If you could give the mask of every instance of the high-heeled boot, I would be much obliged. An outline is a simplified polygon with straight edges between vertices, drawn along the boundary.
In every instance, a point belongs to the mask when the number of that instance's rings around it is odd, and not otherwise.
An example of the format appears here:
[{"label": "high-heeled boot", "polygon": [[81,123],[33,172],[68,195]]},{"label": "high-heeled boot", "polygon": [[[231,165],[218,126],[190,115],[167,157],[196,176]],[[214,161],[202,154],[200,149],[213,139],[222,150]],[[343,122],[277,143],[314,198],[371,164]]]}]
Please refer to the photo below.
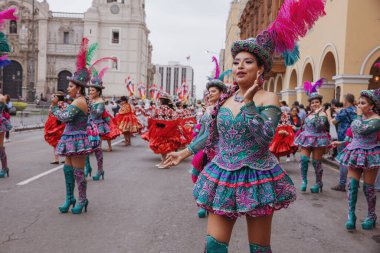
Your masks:
[{"label": "high-heeled boot", "polygon": [[97,161],[98,169],[97,173],[93,178],[94,181],[99,181],[101,176],[104,181],[103,159],[103,153],[101,148],[99,148],[95,150],[95,154]]},{"label": "high-heeled boot", "polygon": [[7,163],[7,156],[5,151],[5,147],[0,147],[0,158],[2,166],[2,169],[0,171],[0,178],[4,178],[6,176],[10,177],[9,176],[9,169]]},{"label": "high-heeled boot", "polygon": [[85,168],[85,177],[87,178],[89,174],[91,177],[92,172],[92,168],[90,162],[90,155],[86,155]]},{"label": "high-heeled boot", "polygon": [[347,230],[351,231],[355,229],[356,229],[356,217],[355,213],[358,193],[359,181],[353,178],[350,178],[347,186],[348,186],[347,196],[348,198],[348,217],[347,221],[345,225]]},{"label": "high-heeled boot", "polygon": [[312,164],[315,170],[316,178],[316,184],[311,187],[310,189],[312,193],[317,193],[322,192],[323,185],[322,178],[323,174],[322,163],[320,160],[314,160],[313,159]]},{"label": "high-heeled boot", "polygon": [[252,243],[250,243],[250,253],[272,253],[271,247],[269,246],[262,246]]},{"label": "high-heeled boot", "polygon": [[212,236],[208,235],[206,238],[206,246],[205,253],[228,253],[228,245],[227,243],[223,243],[218,241],[214,238]]},{"label": "high-heeled boot", "polygon": [[82,169],[74,169],[74,173],[75,179],[77,182],[79,196],[78,199],[78,204],[73,208],[71,210],[73,214],[81,214],[83,209],[84,209],[85,212],[87,212],[88,201],[86,197],[87,183],[86,179],[84,175],[84,170]]},{"label": "high-heeled boot", "polygon": [[305,192],[307,188],[307,175],[309,163],[310,158],[304,155],[301,155],[300,167],[302,182],[302,184],[300,188],[301,191]]},{"label": "high-heeled boot", "polygon": [[377,217],[375,213],[376,203],[376,197],[374,185],[372,185],[364,183],[363,188],[364,194],[365,194],[368,206],[368,214],[366,218],[361,225],[362,225],[362,229],[367,230],[372,230],[376,225],[376,223]]},{"label": "high-heeled boot", "polygon": [[74,196],[74,190],[75,182],[73,169],[72,167],[68,165],[64,165],[63,172],[64,172],[66,188],[66,199],[63,205],[58,207],[59,211],[62,213],[67,213],[71,205],[75,208],[76,200]]}]

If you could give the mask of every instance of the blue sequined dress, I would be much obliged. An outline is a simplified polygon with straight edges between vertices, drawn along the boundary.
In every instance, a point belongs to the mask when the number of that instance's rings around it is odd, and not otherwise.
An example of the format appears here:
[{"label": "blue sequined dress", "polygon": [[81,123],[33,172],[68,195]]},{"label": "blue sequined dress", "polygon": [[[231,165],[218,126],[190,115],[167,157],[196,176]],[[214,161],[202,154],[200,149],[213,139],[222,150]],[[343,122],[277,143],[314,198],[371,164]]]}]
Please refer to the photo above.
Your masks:
[{"label": "blue sequined dress", "polygon": [[3,113],[5,109],[6,105],[5,103],[0,103],[0,132],[6,132],[11,130],[12,129],[12,125],[11,125],[10,121],[3,116]]},{"label": "blue sequined dress", "polygon": [[[286,207],[296,199],[296,192],[293,182],[284,170],[280,167],[277,159],[269,150],[269,145],[272,140],[282,112],[278,107],[270,106],[256,107],[253,101],[242,107],[239,113],[234,117],[230,109],[221,106],[217,116],[217,139],[215,156],[201,173],[194,187],[193,194],[198,205],[212,213],[229,217],[234,219],[242,215],[248,215],[254,217],[270,215],[276,210]],[[189,150],[195,153],[204,147],[207,138],[200,138]]]},{"label": "blue sequined dress", "polygon": [[103,118],[103,114],[105,109],[105,105],[102,101],[101,103],[93,103],[90,109],[90,113],[94,123],[97,127],[98,128],[99,136],[101,137],[109,133],[110,131],[109,122],[106,122]]},{"label": "blue sequined dress", "polygon": [[331,143],[331,139],[328,130],[328,119],[324,116],[317,115],[306,118],[303,125],[301,129],[301,133],[296,137],[294,141],[295,145],[300,146],[304,148],[325,148],[329,147]]}]

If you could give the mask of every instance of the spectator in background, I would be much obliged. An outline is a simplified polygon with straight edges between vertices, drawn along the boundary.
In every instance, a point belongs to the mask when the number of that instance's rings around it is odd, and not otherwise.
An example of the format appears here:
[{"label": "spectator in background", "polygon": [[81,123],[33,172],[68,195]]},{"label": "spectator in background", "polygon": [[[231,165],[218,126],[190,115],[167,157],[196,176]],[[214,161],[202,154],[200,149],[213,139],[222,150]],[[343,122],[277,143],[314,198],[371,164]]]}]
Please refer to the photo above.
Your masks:
[{"label": "spectator in background", "polygon": [[298,108],[299,110],[299,111],[298,115],[302,122],[306,117],[307,115],[307,113],[303,104],[300,104]]},{"label": "spectator in background", "polygon": [[[300,130],[300,129],[302,122],[300,117],[298,116],[299,112],[299,108],[297,106],[293,106],[290,113],[290,124],[292,127],[295,133]],[[295,155],[297,151],[297,149],[293,154],[293,161],[297,161]],[[290,160],[290,155],[288,155],[286,161],[287,162],[291,161]]]},{"label": "spectator in background", "polygon": [[[330,123],[337,126],[337,133],[338,141],[344,141],[346,134],[346,132],[351,125],[352,121],[356,118],[356,107],[354,106],[355,98],[353,94],[348,93],[344,97],[344,108],[341,109],[337,108],[334,109],[336,113],[335,117],[331,116],[332,112],[332,108],[327,112],[328,118]],[[347,179],[348,168],[341,165],[340,168],[340,176],[339,183],[337,186],[330,188],[333,190],[346,192],[345,188]],[[339,146],[338,153],[345,147]]]},{"label": "spectator in background", "polygon": [[281,106],[281,108],[280,106],[282,112],[288,114],[290,113],[290,109],[287,104],[286,101],[282,101],[280,102]]},{"label": "spectator in background", "polygon": [[[11,103],[10,97],[7,93],[5,96],[6,99],[5,103],[6,101],[6,106],[4,112],[3,111],[3,115],[9,122],[10,120],[10,111],[13,106],[12,101]],[[11,141],[10,138],[10,132],[8,131],[6,131],[5,138],[5,142],[9,142]]]}]

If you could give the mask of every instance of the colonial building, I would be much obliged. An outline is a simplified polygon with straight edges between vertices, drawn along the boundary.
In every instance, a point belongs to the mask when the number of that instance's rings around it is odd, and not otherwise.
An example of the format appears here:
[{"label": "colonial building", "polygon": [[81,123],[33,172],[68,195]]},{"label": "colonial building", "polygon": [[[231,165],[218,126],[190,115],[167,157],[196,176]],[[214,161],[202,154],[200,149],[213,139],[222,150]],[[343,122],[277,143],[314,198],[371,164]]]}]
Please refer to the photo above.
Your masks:
[{"label": "colonial building", "polygon": [[[365,1],[349,0],[345,1],[329,0],[326,4],[326,15],[319,20],[305,38],[301,39],[299,43],[301,55],[300,59],[294,66],[285,67],[281,59],[275,59],[275,65],[264,88],[277,93],[290,104],[296,100],[307,105],[307,97],[303,90],[303,82],[308,81],[315,81],[322,77],[327,78],[327,84],[320,90],[325,102],[329,102],[333,98],[341,99],[344,94],[349,92],[358,97],[360,90],[380,88],[380,70],[374,66],[376,62],[380,62],[380,34],[378,30],[380,23],[379,17],[380,1]],[[255,36],[263,29],[274,20],[283,1],[279,0],[249,0],[240,18],[241,39]]]},{"label": "colonial building", "polygon": [[194,71],[192,67],[187,65],[182,65],[178,62],[170,62],[166,65],[155,65],[155,71],[156,73],[154,82],[157,86],[157,87],[161,89],[165,92],[173,96],[176,95],[176,91],[181,87],[182,83],[186,83],[189,88],[189,100],[192,101],[195,99]]},{"label": "colonial building", "polygon": [[[149,32],[145,20],[145,0],[93,0],[92,5],[85,13],[67,13],[50,11],[48,1],[18,0],[2,0],[0,4],[0,9],[11,7],[16,7],[19,20],[6,23],[5,31],[9,38],[12,48],[10,55],[12,64],[4,68],[0,74],[3,85],[3,92],[10,94],[12,98],[26,98],[29,93],[47,96],[59,89],[66,89],[68,84],[67,77],[72,75],[75,70],[76,55],[80,46],[82,37],[88,37],[91,43],[97,42],[99,46],[94,58],[109,57],[117,57],[117,63],[106,63],[97,67],[100,68],[108,64],[110,68],[105,76],[104,82],[107,88],[103,94],[107,96],[118,96],[126,94],[125,79],[130,76],[136,85],[140,83],[147,84],[153,80],[154,70],[151,60],[152,46],[148,38]],[[35,69],[33,63],[35,59]]]}]

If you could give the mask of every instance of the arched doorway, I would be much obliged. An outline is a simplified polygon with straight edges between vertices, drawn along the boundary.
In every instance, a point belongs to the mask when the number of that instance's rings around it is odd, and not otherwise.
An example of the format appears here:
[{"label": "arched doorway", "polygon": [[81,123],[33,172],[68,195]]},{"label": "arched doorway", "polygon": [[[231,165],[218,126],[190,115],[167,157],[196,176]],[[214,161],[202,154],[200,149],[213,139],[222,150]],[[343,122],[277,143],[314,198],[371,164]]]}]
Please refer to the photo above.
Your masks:
[{"label": "arched doorway", "polygon": [[321,65],[320,78],[325,78],[327,82],[324,86],[323,89],[320,89],[320,94],[323,95],[325,103],[326,102],[330,102],[333,98],[337,97],[334,95],[336,94],[335,87],[335,81],[333,80],[333,76],[336,76],[336,61],[334,56],[332,52],[328,52],[325,56],[323,60]]},{"label": "arched doorway", "polygon": [[374,66],[377,64],[380,64],[380,56],[373,64],[370,71],[370,75],[372,75],[372,77],[369,82],[369,89],[376,89],[380,88],[380,66],[378,67]]},{"label": "arched doorway", "polygon": [[297,74],[296,70],[293,70],[291,73],[289,84],[289,88],[287,89],[291,90],[295,90],[297,86]]},{"label": "arched doorway", "polygon": [[283,89],[282,81],[282,77],[280,75],[275,82],[275,90],[276,94],[280,94]]},{"label": "arched doorway", "polygon": [[69,79],[68,81],[67,77],[71,77],[72,75],[70,71],[65,70],[63,71],[62,71],[58,74],[57,89],[58,90],[66,91],[69,83]]},{"label": "arched doorway", "polygon": [[302,84],[300,85],[303,85],[306,81],[313,82],[314,78],[313,75],[313,71],[312,67],[310,63],[309,63],[305,66],[302,78]]},{"label": "arched doorway", "polygon": [[274,86],[274,82],[272,78],[268,81],[269,90],[268,88],[269,93],[270,92],[274,92],[274,88],[275,88]]},{"label": "arched doorway", "polygon": [[18,99],[22,97],[22,84],[23,72],[21,64],[16,61],[11,61],[11,64],[7,65],[3,70],[3,94],[8,94],[11,98],[16,99]]}]

